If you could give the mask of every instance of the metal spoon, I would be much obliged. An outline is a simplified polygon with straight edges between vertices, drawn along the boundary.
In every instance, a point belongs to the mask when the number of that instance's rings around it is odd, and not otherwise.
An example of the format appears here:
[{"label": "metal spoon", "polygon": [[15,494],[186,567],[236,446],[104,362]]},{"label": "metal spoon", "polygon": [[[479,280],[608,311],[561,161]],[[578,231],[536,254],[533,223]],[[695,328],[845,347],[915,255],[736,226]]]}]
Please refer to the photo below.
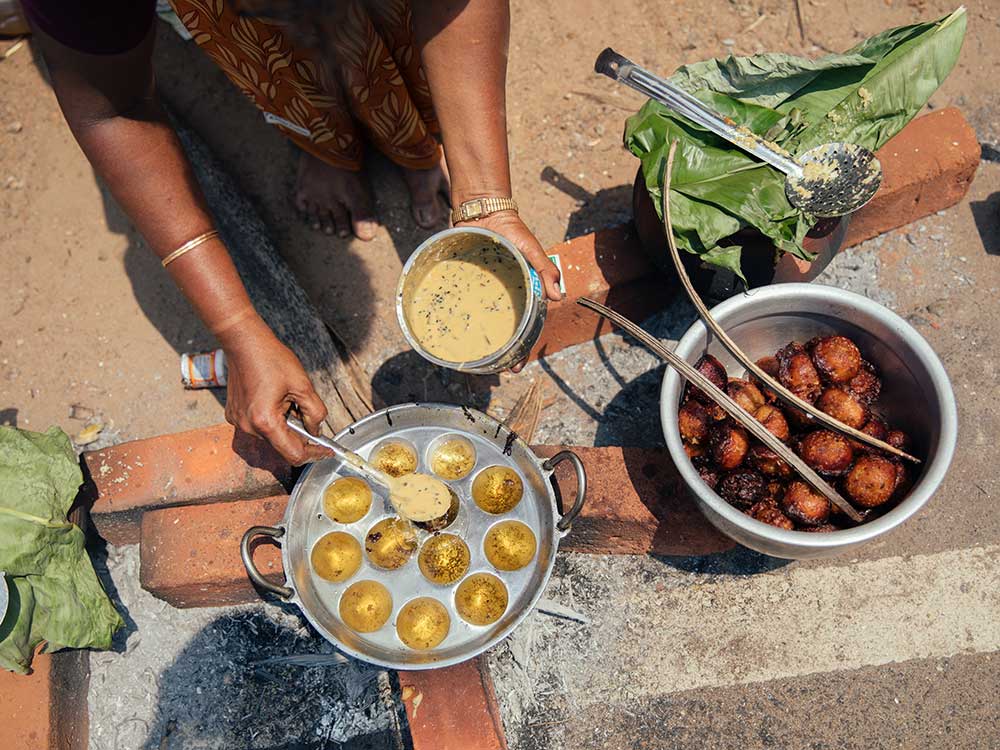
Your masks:
[{"label": "metal spoon", "polygon": [[[308,432],[300,420],[290,417],[285,420],[291,429],[308,440],[329,449],[347,466],[349,471],[358,475],[370,483],[383,487],[388,492],[390,501],[400,515],[411,521],[422,522],[433,520],[445,514],[450,506],[451,492],[444,482],[428,475],[420,474],[413,474],[400,477],[392,477],[379,470],[356,453],[348,449],[333,439],[314,435]],[[415,510],[413,504],[428,496],[432,496],[430,507],[425,503]],[[427,507],[436,509],[428,512]]]},{"label": "metal spoon", "polygon": [[387,490],[391,489],[391,477],[380,471],[356,453],[348,449],[333,439],[315,435],[308,432],[301,421],[295,418],[289,417],[286,421],[288,427],[309,441],[327,448],[333,452],[337,458],[349,466],[349,470],[357,474],[371,483],[379,485]]},{"label": "metal spoon", "polygon": [[882,170],[879,161],[871,151],[856,144],[828,143],[809,149],[796,159],[786,151],[716,112],[697,99],[668,81],[655,75],[608,48],[600,54],[595,64],[595,71],[622,83],[661,103],[683,116],[769,164],[785,174],[785,191],[789,201],[805,212],[817,217],[837,217],[856,211],[872,199],[881,184]]}]

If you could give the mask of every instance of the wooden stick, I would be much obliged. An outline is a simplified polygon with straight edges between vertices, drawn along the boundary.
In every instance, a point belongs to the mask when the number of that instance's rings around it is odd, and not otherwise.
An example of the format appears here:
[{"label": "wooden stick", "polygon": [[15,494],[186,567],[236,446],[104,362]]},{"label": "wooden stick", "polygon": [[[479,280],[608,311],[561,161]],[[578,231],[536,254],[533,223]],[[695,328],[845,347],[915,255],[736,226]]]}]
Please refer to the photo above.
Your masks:
[{"label": "wooden stick", "polygon": [[826,427],[850,437],[858,441],[887,452],[914,463],[921,463],[919,459],[885,442],[843,423],[798,397],[757,365],[728,335],[722,327],[716,322],[693,286],[681,260],[672,229],[669,201],[669,194],[673,163],[677,142],[673,141],[668,154],[663,192],[663,207],[664,227],[673,262],[680,280],[701,318],[724,347],[742,364],[769,388],[775,392],[782,401],[805,412]]},{"label": "wooden stick", "polygon": [[601,304],[587,298],[579,298],[578,303],[612,321],[638,340],[651,351],[677,370],[685,379],[701,389],[728,414],[799,473],[803,479],[855,522],[859,522],[864,519],[840,494],[760,422],[700,372],[674,352],[664,346],[659,340],[625,317]]}]

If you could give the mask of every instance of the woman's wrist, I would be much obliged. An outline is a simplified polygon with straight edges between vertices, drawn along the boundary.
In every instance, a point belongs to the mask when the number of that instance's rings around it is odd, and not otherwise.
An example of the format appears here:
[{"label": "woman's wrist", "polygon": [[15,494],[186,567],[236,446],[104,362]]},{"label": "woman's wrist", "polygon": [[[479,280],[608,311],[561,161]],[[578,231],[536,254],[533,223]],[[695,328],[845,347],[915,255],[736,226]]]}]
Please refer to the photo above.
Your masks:
[{"label": "woman's wrist", "polygon": [[255,310],[251,308],[250,312],[238,321],[226,326],[224,330],[213,331],[222,348],[226,351],[227,355],[234,355],[259,345],[262,341],[276,338],[272,331]]}]

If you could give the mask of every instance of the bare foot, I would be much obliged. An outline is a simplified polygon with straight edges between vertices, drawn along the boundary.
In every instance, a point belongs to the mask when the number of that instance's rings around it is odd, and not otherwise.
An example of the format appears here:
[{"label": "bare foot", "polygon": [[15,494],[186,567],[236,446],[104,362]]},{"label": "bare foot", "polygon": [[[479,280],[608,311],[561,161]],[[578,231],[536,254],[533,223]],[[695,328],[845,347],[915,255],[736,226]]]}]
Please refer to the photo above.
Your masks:
[{"label": "bare foot", "polygon": [[353,232],[360,240],[368,241],[374,238],[378,225],[372,206],[371,198],[363,173],[351,171],[334,167],[305,152],[301,151],[295,195],[295,206],[311,223],[313,229],[321,229],[327,234],[347,237]]},{"label": "bare foot", "polygon": [[450,189],[446,168],[442,157],[441,164],[431,169],[420,170],[401,168],[406,183],[411,197],[411,211],[416,222],[421,228],[430,229],[442,223],[447,215],[447,201]]}]

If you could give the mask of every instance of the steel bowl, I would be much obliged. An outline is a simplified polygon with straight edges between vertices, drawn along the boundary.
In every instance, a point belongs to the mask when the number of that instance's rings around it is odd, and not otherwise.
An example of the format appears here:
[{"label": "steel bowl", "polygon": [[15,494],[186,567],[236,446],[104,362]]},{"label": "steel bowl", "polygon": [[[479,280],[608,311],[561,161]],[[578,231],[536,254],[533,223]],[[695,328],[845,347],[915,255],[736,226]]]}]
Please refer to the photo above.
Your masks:
[{"label": "steel bowl", "polygon": [[[783,530],[752,519],[726,502],[702,481],[684,450],[677,423],[684,382],[675,370],[668,368],[662,384],[660,407],[662,426],[669,453],[700,509],[716,528],[744,546],[779,558],[806,559],[838,555],[892,530],[924,507],[942,481],[953,457],[957,435],[957,410],[951,384],[942,364],[930,346],[904,319],[868,298],[833,287],[811,284],[779,284],[733,297],[713,308],[713,317],[752,359],[769,355],[793,340],[804,342],[817,335],[842,334],[852,339],[881,372],[884,387],[877,406],[892,425],[907,432],[913,440],[913,453],[923,460],[911,491],[898,505],[879,517],[855,527],[826,534]],[[716,356],[734,377],[745,370],[719,343],[700,319],[682,336],[675,351],[693,365],[705,352]]]},{"label": "steel bowl", "polygon": [[[525,359],[540,336],[547,313],[547,303],[540,278],[518,249],[504,237],[490,230],[472,227],[453,227],[436,233],[416,248],[403,267],[398,284],[396,298],[397,320],[405,339],[420,356],[438,366],[473,374],[496,374],[508,369]],[[525,292],[525,308],[514,335],[496,351],[478,360],[458,363],[441,359],[427,351],[413,333],[408,318],[409,301],[431,266],[458,250],[480,246],[484,243],[493,243],[507,252],[517,263],[521,270]]]},{"label": "steel bowl", "polygon": [[[249,577],[261,588],[297,605],[316,630],[345,654],[391,669],[416,670],[449,666],[474,657],[500,641],[519,625],[539,598],[551,574],[559,542],[582,507],[587,483],[581,460],[568,450],[542,461],[523,440],[494,418],[469,408],[445,404],[410,404],[397,405],[369,415],[338,434],[338,441],[367,458],[388,440],[409,442],[418,455],[418,472],[430,473],[430,453],[444,436],[456,436],[472,443],[476,453],[476,466],[462,479],[447,482],[461,501],[457,517],[443,532],[456,534],[470,547],[470,566],[461,579],[478,572],[489,572],[502,580],[510,594],[507,609],[498,621],[488,626],[473,626],[458,616],[454,599],[459,580],[449,586],[432,583],[420,573],[416,553],[399,570],[387,571],[376,567],[365,554],[360,570],[345,582],[333,583],[316,576],[311,567],[310,552],[317,540],[331,530],[352,534],[363,545],[366,534],[376,522],[396,515],[382,489],[374,487],[373,505],[365,517],[351,524],[336,523],[323,513],[323,492],[336,478],[347,475],[340,461],[332,458],[309,465],[293,488],[282,523],[275,527],[252,526],[243,536],[241,552]],[[450,632],[440,645],[430,650],[411,650],[399,639],[394,624],[402,605],[417,597],[432,597],[444,605],[451,618]],[[360,580],[376,580],[388,589],[393,599],[389,621],[374,633],[355,633],[339,617],[339,600],[345,589]],[[538,544],[533,561],[524,568],[507,572],[494,569],[484,555],[482,542],[489,528],[511,518],[530,526]],[[491,465],[504,465],[519,473],[525,490],[522,499],[512,511],[501,515],[488,514],[471,500],[471,485],[479,471]],[[281,546],[285,583],[279,586],[265,579],[252,563],[251,544],[259,536],[274,538]],[[562,515],[552,477],[556,465],[569,460],[576,470],[578,488],[572,507]],[[433,533],[418,528],[418,543],[422,546]]]}]

